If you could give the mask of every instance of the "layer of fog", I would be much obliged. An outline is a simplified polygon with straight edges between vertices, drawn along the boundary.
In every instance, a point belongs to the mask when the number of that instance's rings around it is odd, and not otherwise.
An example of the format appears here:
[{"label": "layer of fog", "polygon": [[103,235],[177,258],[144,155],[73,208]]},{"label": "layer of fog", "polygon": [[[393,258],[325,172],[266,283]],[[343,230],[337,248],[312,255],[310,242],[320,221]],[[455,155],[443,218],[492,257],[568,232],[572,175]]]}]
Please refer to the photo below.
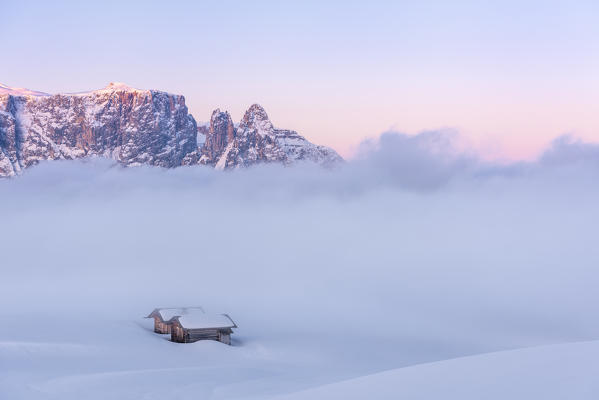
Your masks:
[{"label": "layer of fog", "polygon": [[[598,208],[599,146],[559,137],[536,163],[494,164],[455,149],[451,134],[431,132],[415,136],[387,133],[376,142],[364,143],[356,159],[331,170],[305,165],[294,167],[265,166],[223,173],[200,167],[167,170],[145,167],[125,169],[103,160],[42,163],[18,178],[0,181],[0,260],[1,266],[0,299],[3,320],[22,321],[31,318],[94,319],[134,320],[157,306],[202,304],[208,310],[229,313],[238,324],[235,344],[282,342],[300,337],[316,346],[329,347],[345,364],[368,360],[360,368],[373,371],[432,360],[510,348],[599,338],[599,322],[596,316],[599,283]],[[59,326],[37,334],[22,332],[14,337],[53,340],[64,335]],[[365,353],[354,343],[375,343]],[[12,330],[5,326],[0,331],[7,338]]]}]

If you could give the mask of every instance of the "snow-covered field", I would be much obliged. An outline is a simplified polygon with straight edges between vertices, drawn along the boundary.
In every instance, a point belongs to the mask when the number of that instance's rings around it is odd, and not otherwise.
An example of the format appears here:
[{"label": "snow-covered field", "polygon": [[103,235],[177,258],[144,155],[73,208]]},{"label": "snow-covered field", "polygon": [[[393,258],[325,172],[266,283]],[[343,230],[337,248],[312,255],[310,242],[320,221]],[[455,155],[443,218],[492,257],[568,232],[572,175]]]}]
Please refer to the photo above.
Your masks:
[{"label": "snow-covered field", "polygon": [[[459,156],[404,149],[415,143],[403,142],[398,160],[381,151],[331,172],[309,167],[286,168],[268,167],[225,173],[196,168],[169,171],[147,168],[122,169],[105,162],[53,162],[31,169],[22,177],[0,182],[0,321],[0,399],[369,399],[594,399],[598,397],[599,348],[598,283],[599,169],[592,148],[554,147],[537,163],[525,165],[488,165]],[[227,312],[238,325],[231,347],[213,341],[178,345],[151,331],[151,322],[143,318],[156,306],[202,305],[209,312]]]},{"label": "snow-covered field", "polygon": [[417,365],[388,371],[303,391],[280,397],[280,399],[295,400],[346,399],[346,400],[375,398],[380,400],[411,399],[485,399],[489,400],[522,399],[595,399],[599,391],[599,382],[596,378],[599,373],[599,341],[595,341],[528,348],[484,354]]}]

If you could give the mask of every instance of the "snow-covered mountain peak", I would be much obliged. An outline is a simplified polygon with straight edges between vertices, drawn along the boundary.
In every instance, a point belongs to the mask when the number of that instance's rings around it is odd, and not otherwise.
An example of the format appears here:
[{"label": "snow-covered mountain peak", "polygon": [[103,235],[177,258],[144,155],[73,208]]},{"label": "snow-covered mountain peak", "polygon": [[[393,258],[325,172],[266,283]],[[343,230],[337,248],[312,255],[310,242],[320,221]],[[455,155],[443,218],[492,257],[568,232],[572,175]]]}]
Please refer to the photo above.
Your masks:
[{"label": "snow-covered mountain peak", "polygon": [[135,88],[132,87],[124,83],[120,82],[110,82],[107,86],[99,90],[95,91],[96,92],[147,92],[147,91]]},{"label": "snow-covered mountain peak", "polygon": [[230,125],[230,129],[234,129],[234,126],[231,119],[229,112],[225,111],[222,111],[218,108],[213,111],[213,112],[211,116],[210,124],[210,128],[213,132],[215,128],[215,127],[222,124],[226,124]]},{"label": "snow-covered mountain peak", "polygon": [[243,122],[249,123],[255,121],[269,121],[269,118],[265,110],[261,105],[257,104],[252,104],[248,109],[244,115],[242,123]]},{"label": "snow-covered mountain peak", "polygon": [[265,120],[269,118],[264,108],[259,104],[255,103],[250,106],[246,112],[246,115],[254,115],[258,118]]},{"label": "snow-covered mountain peak", "polygon": [[230,114],[226,111],[222,112],[220,108],[218,108],[214,110],[211,115],[211,122],[216,119],[220,117],[225,115],[229,115]]},{"label": "snow-covered mountain peak", "polygon": [[[214,133],[217,131],[221,131],[222,134],[228,131],[227,135],[231,141],[234,136],[234,125],[231,118],[230,114],[226,111],[221,111],[218,107],[212,113],[209,125],[209,132]],[[224,131],[220,130],[224,129]]]},{"label": "snow-covered mountain peak", "polygon": [[254,132],[261,136],[274,136],[274,127],[263,107],[258,104],[253,104],[246,112],[240,124],[240,129],[242,134],[246,134],[249,132]]},{"label": "snow-covered mountain peak", "polygon": [[[71,93],[63,93],[60,95],[75,96],[86,96],[96,94],[102,94],[118,92],[139,93],[148,93],[149,91],[134,88],[122,82],[110,82],[107,86],[101,89],[90,91]],[[11,87],[7,85],[0,83],[0,95],[4,95],[7,94],[15,96],[21,96],[44,97],[52,96],[52,94],[32,90],[24,88]]]},{"label": "snow-covered mountain peak", "polygon": [[139,90],[132,87],[124,83],[120,82],[111,82],[102,90],[126,91],[135,91]]},{"label": "snow-covered mountain peak", "polygon": [[16,96],[50,96],[49,94],[24,88],[19,88],[11,87],[7,85],[0,83],[0,95],[10,94]]},{"label": "snow-covered mountain peak", "polygon": [[111,82],[105,87],[100,89],[89,91],[70,93],[64,93],[61,95],[74,96],[78,96],[109,95],[115,93],[135,93],[133,94],[142,93],[150,93],[150,90],[143,90],[132,87],[124,83],[120,82]]}]

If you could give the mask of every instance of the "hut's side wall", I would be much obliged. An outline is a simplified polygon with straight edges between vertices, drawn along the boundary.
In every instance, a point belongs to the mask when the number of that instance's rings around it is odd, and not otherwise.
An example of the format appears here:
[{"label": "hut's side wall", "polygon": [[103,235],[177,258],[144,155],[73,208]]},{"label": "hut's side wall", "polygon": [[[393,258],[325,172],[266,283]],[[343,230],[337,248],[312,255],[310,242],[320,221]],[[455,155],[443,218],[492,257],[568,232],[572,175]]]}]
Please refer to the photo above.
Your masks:
[{"label": "hut's side wall", "polygon": [[194,342],[200,340],[219,340],[219,334],[218,330],[214,329],[198,329],[196,330],[188,330],[188,338],[189,342]]},{"label": "hut's side wall", "polygon": [[230,332],[226,331],[220,331],[219,334],[219,338],[218,340],[223,343],[229,345],[231,344],[230,336]]},{"label": "hut's side wall", "polygon": [[175,342],[184,343],[186,342],[185,337],[186,337],[184,329],[182,328],[178,325],[172,325],[171,328],[171,341]]},{"label": "hut's side wall", "polygon": [[230,344],[230,337],[231,329],[196,329],[194,330],[185,330],[185,342],[193,342],[201,340],[212,340],[219,341],[226,344]]},{"label": "hut's side wall", "polygon": [[161,323],[160,319],[156,316],[154,318],[154,332],[159,333],[161,333],[161,329],[160,325]]},{"label": "hut's side wall", "polygon": [[231,342],[230,337],[232,331],[230,328],[222,329],[185,329],[179,323],[175,323],[170,326],[171,330],[171,341],[182,343],[192,343],[201,340],[212,340],[219,341],[230,346]]},{"label": "hut's side wall", "polygon": [[157,333],[163,334],[167,334],[171,333],[171,324],[161,321],[159,317],[154,317],[154,331]]}]

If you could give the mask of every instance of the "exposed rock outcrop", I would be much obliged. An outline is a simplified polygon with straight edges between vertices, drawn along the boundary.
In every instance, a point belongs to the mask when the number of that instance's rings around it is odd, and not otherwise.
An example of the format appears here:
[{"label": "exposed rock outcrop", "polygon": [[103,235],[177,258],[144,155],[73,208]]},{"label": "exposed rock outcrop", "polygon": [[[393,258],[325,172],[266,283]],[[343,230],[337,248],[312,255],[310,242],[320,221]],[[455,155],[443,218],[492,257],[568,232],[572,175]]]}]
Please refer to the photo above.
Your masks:
[{"label": "exposed rock outcrop", "polygon": [[197,153],[197,127],[194,119],[188,112],[183,96],[156,91],[134,89],[122,84],[112,83],[104,89],[84,93],[48,95],[27,95],[7,93],[0,96],[0,141],[3,153],[10,160],[12,171],[6,171],[6,164],[2,168],[5,175],[12,175],[42,160],[73,159],[91,156],[109,157],[125,165],[155,165],[169,168],[198,162],[193,153]]},{"label": "exposed rock outcrop", "polygon": [[242,167],[260,163],[276,162],[288,164],[301,160],[330,164],[342,160],[333,149],[312,144],[294,131],[276,129],[261,106],[255,104],[250,107],[237,127],[233,123],[230,114],[217,109],[212,114],[209,127],[198,126],[186,107],[184,97],[154,90],[139,90],[120,83],[111,83],[104,89],[82,93],[50,95],[25,89],[14,89],[0,84],[0,176],[18,175],[22,170],[43,160],[74,159],[92,156],[109,157],[126,166],[151,165],[171,168],[183,165],[205,164],[220,169]]},{"label": "exposed rock outcrop", "polygon": [[[206,143],[218,143],[217,147],[211,148],[211,153],[203,152],[201,162],[206,164],[213,165],[218,169],[243,167],[259,163],[279,162],[285,164],[289,164],[299,161],[309,161],[324,165],[330,165],[343,160],[334,150],[327,147],[314,145],[294,131],[277,129],[273,125],[264,109],[259,104],[254,104],[247,111],[236,129],[233,126],[229,115],[216,110],[211,121],[211,128],[207,136]],[[227,120],[227,133],[225,142],[223,132],[212,128],[213,124],[221,127],[221,120]]]},{"label": "exposed rock outcrop", "polygon": [[228,144],[233,142],[237,133],[229,113],[216,109],[212,114],[208,131],[206,133],[206,138],[201,150],[202,156],[200,160],[200,163],[212,165],[219,155],[223,153]]}]

